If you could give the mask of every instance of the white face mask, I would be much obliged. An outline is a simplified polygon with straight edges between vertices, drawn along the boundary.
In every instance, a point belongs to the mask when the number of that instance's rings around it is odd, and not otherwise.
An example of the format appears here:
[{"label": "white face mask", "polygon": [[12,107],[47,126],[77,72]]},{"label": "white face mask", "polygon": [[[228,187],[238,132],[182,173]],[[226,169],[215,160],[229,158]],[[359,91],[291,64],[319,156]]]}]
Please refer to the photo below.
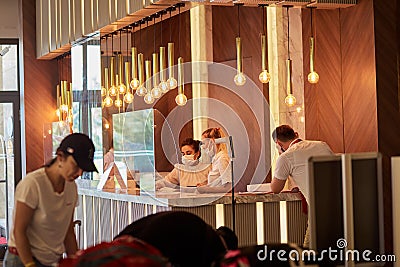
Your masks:
[{"label": "white face mask", "polygon": [[202,140],[201,151],[201,159],[200,159],[202,163],[210,164],[212,160],[216,153],[216,146],[214,140],[209,138],[206,138]]},{"label": "white face mask", "polygon": [[198,159],[194,159],[194,155],[183,155],[182,158],[182,162],[184,165],[193,166],[198,164],[199,162],[199,160]]}]

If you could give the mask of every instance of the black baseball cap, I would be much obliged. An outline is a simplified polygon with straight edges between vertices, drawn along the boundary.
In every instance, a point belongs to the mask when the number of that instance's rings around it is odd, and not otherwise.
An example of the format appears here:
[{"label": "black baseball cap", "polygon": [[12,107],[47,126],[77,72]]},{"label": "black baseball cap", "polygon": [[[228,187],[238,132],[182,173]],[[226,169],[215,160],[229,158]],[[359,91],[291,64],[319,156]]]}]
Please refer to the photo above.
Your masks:
[{"label": "black baseball cap", "polygon": [[80,133],[74,133],[67,136],[62,140],[60,145],[57,150],[72,155],[77,164],[83,171],[88,172],[94,172],[92,171],[98,172],[98,171],[93,161],[95,149],[94,145],[91,139],[87,135]]}]

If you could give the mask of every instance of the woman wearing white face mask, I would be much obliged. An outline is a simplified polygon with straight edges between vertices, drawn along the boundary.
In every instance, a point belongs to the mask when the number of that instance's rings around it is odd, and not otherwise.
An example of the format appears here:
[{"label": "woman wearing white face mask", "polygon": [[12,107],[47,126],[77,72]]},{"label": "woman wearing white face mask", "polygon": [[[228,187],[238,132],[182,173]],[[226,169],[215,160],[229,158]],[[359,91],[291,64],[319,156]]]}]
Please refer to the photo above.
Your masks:
[{"label": "woman wearing white face mask", "polygon": [[206,187],[211,188],[209,187],[215,188],[211,191],[215,191],[228,192],[231,188],[231,177],[230,158],[228,154],[226,144],[215,144],[214,140],[220,138],[225,137],[224,132],[219,128],[209,128],[202,133],[202,157],[208,158],[202,160],[205,162],[211,160],[212,168],[209,173],[207,183],[198,184],[199,187],[203,187],[199,191],[204,188],[206,193],[207,189]]},{"label": "woman wearing white face mask", "polygon": [[180,186],[189,187],[193,187],[200,183],[206,183],[208,178],[208,174],[211,168],[209,164],[204,164],[199,162],[200,152],[200,141],[187,138],[182,143],[180,147],[182,155],[182,164],[175,164],[174,169],[167,175],[163,179],[156,181],[156,188],[157,190],[163,187],[176,187]]}]

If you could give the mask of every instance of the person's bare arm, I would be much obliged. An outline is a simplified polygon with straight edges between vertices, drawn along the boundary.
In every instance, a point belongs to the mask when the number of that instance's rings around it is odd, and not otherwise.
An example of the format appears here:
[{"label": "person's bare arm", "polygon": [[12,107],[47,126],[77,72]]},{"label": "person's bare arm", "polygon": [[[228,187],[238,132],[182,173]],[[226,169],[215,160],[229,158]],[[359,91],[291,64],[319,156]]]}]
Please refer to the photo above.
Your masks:
[{"label": "person's bare arm", "polygon": [[14,231],[13,229],[15,239],[16,247],[18,251],[19,256],[21,260],[24,265],[33,262],[33,258],[29,241],[26,234],[27,228],[32,218],[35,210],[31,208],[23,202],[17,201],[16,203],[15,212]]},{"label": "person's bare arm", "polygon": [[271,182],[271,188],[272,192],[274,192],[276,194],[280,193],[284,187],[285,185],[286,180],[284,180],[278,179],[274,177]]},{"label": "person's bare arm", "polygon": [[74,224],[72,218],[64,240],[64,245],[66,250],[67,256],[69,256],[74,255],[77,251],[78,249],[76,237],[74,229]]}]

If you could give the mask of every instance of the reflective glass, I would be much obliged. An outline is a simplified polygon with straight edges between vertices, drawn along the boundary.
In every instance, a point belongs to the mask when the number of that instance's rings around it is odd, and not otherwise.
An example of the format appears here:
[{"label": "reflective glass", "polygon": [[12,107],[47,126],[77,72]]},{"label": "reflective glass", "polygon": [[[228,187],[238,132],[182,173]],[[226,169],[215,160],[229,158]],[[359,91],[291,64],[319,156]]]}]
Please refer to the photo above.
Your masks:
[{"label": "reflective glass", "polygon": [[4,45],[0,45],[0,91],[18,91],[18,68],[17,45],[6,45],[2,44]]}]

